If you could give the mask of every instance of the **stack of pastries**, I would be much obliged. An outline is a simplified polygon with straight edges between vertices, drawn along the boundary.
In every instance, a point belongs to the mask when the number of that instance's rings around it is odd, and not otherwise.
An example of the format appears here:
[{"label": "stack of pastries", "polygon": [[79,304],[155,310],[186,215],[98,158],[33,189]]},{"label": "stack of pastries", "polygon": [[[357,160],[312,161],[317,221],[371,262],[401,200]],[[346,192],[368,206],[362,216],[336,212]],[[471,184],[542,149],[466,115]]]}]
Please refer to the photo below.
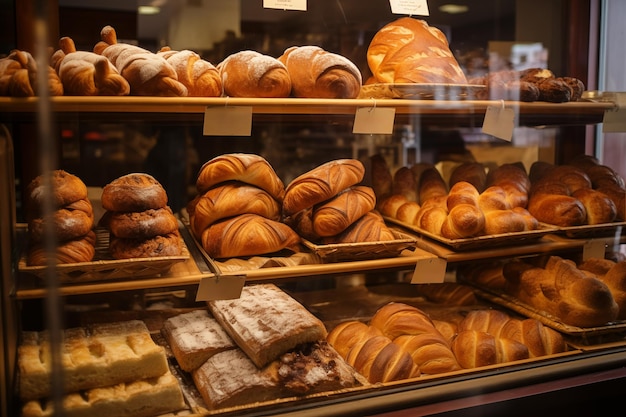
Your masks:
[{"label": "stack of pastries", "polygon": [[482,236],[536,230],[539,226],[539,222],[527,209],[530,180],[524,168],[518,164],[504,164],[487,171],[482,164],[473,162],[460,163],[452,172],[448,183],[433,165],[425,163],[418,163],[410,167],[401,167],[392,175],[384,159],[376,155],[371,158],[371,174],[372,178],[380,172],[387,172],[384,182],[378,179],[375,185],[378,198],[378,208],[382,214],[446,239],[461,239]]},{"label": "stack of pastries", "polygon": [[282,209],[283,220],[291,225],[300,235],[312,241],[325,244],[370,242],[394,240],[395,236],[385,223],[381,215],[375,210],[376,198],[374,191],[371,187],[361,185],[365,172],[365,166],[357,159],[338,159],[324,163],[292,180],[286,188]]},{"label": "stack of pastries", "polygon": [[[96,235],[93,229],[94,223],[94,214],[92,204],[88,197],[87,187],[80,178],[63,170],[54,170],[49,174],[50,188],[48,186],[48,176],[42,174],[31,181],[27,187],[25,193],[26,215],[28,227],[29,246],[27,253],[27,264],[31,266],[43,266],[49,263],[62,264],[89,262],[94,258],[95,252]],[[54,251],[48,251],[46,243],[49,236],[53,236],[56,243]],[[50,202],[52,213],[44,213],[44,209]]]},{"label": "stack of pastries", "polygon": [[[147,417],[183,410],[186,406],[178,380],[169,369],[164,348],[155,344],[145,323],[139,320],[96,324],[83,327],[66,329],[63,333],[63,342],[60,346],[61,363],[63,367],[62,378],[58,381],[52,380],[53,370],[51,338],[47,331],[26,331],[22,333],[17,355],[19,374],[19,396],[23,403],[21,415],[25,417],[51,416],[60,413],[80,417],[103,415],[111,417]],[[55,410],[51,396],[54,392],[53,381],[57,384],[63,394],[62,403],[64,410]]]},{"label": "stack of pastries", "polygon": [[101,199],[102,206],[106,211],[99,223],[110,231],[109,244],[109,252],[114,259],[123,259],[168,256],[178,256],[182,254],[183,246],[182,239],[178,227],[178,221],[169,206],[167,193],[160,183],[151,175],[143,173],[132,173],[120,177],[107,184],[103,189]]},{"label": "stack of pastries", "polygon": [[209,301],[207,310],[197,310],[172,317],[165,322],[162,331],[180,367],[190,374],[207,407],[212,410],[290,397],[299,397],[321,392],[339,390],[359,385],[364,381],[338,354],[325,340],[327,333],[324,325],[298,302],[272,283],[244,286],[239,299]]}]

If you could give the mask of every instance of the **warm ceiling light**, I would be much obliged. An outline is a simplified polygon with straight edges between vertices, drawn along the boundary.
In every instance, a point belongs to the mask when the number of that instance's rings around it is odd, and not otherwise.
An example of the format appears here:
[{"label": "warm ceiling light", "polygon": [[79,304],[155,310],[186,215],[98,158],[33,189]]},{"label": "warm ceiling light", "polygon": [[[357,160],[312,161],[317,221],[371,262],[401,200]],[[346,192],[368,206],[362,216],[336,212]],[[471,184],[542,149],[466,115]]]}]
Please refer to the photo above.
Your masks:
[{"label": "warm ceiling light", "polygon": [[465,5],[453,4],[445,4],[441,6],[440,5],[439,10],[442,12],[451,14],[455,14],[464,13],[468,11],[469,7]]},{"label": "warm ceiling light", "polygon": [[139,6],[138,9],[138,14],[143,15],[154,15],[160,13],[160,9],[159,7],[151,6]]}]

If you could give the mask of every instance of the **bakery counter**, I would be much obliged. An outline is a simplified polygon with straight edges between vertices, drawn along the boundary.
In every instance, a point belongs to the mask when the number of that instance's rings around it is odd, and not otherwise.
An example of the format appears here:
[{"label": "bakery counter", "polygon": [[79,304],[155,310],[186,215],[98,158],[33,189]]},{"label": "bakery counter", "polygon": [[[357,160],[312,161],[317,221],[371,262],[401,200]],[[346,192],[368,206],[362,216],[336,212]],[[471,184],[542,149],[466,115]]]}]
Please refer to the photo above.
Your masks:
[{"label": "bakery counter", "polygon": [[[406,118],[412,115],[420,115],[423,123],[446,121],[447,125],[454,121],[462,125],[474,125],[482,120],[488,107],[503,105],[516,110],[519,125],[581,125],[601,123],[605,112],[616,108],[613,102],[595,102],[585,101],[561,103],[474,100],[418,100],[396,99],[312,99],[286,98],[277,99],[249,98],[220,98],[120,97],[63,97],[52,97],[50,110],[57,113],[57,117],[71,119],[81,113],[81,119],[110,119],[113,114],[120,120],[140,117],[144,120],[151,117],[160,121],[179,121],[202,122],[207,107],[231,106],[250,107],[253,114],[261,119],[276,115],[297,117],[306,116],[330,116],[346,119],[353,118],[358,108],[394,108],[398,119]],[[14,98],[0,97],[0,112],[2,122],[32,120],[36,115],[40,105],[38,98]]]}]

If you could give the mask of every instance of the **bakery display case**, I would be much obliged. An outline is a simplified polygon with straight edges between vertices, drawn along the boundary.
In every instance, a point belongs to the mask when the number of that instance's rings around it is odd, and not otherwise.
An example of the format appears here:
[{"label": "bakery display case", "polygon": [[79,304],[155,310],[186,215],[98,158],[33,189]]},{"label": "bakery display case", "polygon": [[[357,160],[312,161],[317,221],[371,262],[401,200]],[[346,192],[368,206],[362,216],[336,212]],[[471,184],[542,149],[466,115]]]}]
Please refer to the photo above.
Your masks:
[{"label": "bakery display case", "polygon": [[[626,377],[624,237],[624,170],[614,136],[601,130],[620,109],[619,86],[596,75],[613,76],[603,57],[611,10],[625,11],[613,2],[546,2],[546,21],[538,18],[531,37],[529,4],[519,1],[489,1],[492,11],[448,16],[431,0],[431,15],[403,17],[390,11],[388,2],[361,7],[354,1],[309,3],[307,11],[281,10],[244,1],[222,6],[212,1],[160,6],[170,14],[167,31],[148,35],[145,17],[101,5],[105,23],[89,8],[63,0],[35,3],[35,11],[12,3],[17,35],[2,65],[29,62],[27,49],[42,68],[42,52],[28,46],[32,26],[49,6],[57,20],[46,25],[52,39],[62,39],[50,58],[50,82],[30,65],[16,71],[31,77],[34,93],[19,95],[6,76],[0,82],[0,150],[2,160],[1,263],[2,414],[51,416],[62,405],[70,415],[442,415],[600,415],[619,404],[621,387]],[[419,65],[415,51],[394,59],[392,75],[375,65],[392,56],[394,25],[412,28],[421,24],[446,47],[441,56],[452,69],[442,84]],[[89,65],[113,67],[107,89],[88,93],[64,77],[61,63],[74,53],[93,50]],[[124,73],[121,55],[139,54],[145,76],[161,59],[203,65],[204,85],[170,74],[148,82]],[[89,226],[71,239],[43,220],[62,211]],[[462,233],[451,212],[470,205],[481,222],[473,233]],[[431,198],[446,215],[421,223],[428,206],[426,192],[444,192]],[[206,32],[192,15],[213,12],[217,35]],[[260,60],[270,60],[271,94],[258,76]],[[320,73],[327,83],[307,85],[304,69]],[[82,15],[95,21],[88,31],[67,19]],[[243,51],[257,66],[233,69]],[[574,177],[584,182],[590,203],[573,188]],[[36,89],[57,79],[65,93]],[[185,34],[185,21],[213,43]],[[459,168],[478,168],[478,181]],[[61,187],[73,180],[70,198]],[[331,59],[333,68],[315,69]],[[511,213],[531,217],[527,224]],[[80,250],[65,244],[81,240]],[[466,2],[472,11],[480,2]]]}]

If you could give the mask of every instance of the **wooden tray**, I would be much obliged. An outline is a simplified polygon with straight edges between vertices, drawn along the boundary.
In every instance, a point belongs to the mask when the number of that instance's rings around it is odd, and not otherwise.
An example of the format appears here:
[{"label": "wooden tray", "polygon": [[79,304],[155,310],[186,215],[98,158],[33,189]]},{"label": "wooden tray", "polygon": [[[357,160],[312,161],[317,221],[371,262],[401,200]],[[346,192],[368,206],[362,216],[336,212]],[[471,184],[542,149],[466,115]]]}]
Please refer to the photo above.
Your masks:
[{"label": "wooden tray", "polygon": [[303,238],[303,244],[310,250],[320,258],[323,263],[327,263],[347,261],[356,261],[395,257],[399,255],[403,250],[415,248],[417,240],[415,237],[396,229],[391,229],[396,238],[395,240],[357,243],[323,244],[316,244]]},{"label": "wooden tray", "polygon": [[548,225],[543,225],[537,230],[478,236],[472,238],[450,239],[431,233],[416,226],[404,223],[396,219],[384,215],[385,221],[391,223],[401,226],[411,231],[445,245],[459,251],[480,249],[530,243],[535,241],[548,234],[559,231],[557,227]]},{"label": "wooden tray", "polygon": [[[60,283],[67,284],[91,282],[121,279],[129,280],[151,276],[155,277],[167,272],[174,264],[188,260],[190,255],[183,236],[181,236],[182,246],[182,253],[178,256],[168,256],[144,258],[134,258],[121,260],[113,259],[108,250],[109,238],[109,232],[103,228],[96,228],[96,240],[94,261],[88,262],[72,263],[56,265],[54,272]],[[25,250],[18,264],[18,272],[33,275],[43,280],[48,276],[48,266],[27,266]],[[185,228],[179,223],[179,233],[187,233]]]},{"label": "wooden tray", "polygon": [[614,222],[610,223],[606,223],[594,225],[587,225],[563,227],[558,227],[558,233],[563,234],[569,238],[587,238],[615,236],[620,236],[626,233],[626,222]]}]

